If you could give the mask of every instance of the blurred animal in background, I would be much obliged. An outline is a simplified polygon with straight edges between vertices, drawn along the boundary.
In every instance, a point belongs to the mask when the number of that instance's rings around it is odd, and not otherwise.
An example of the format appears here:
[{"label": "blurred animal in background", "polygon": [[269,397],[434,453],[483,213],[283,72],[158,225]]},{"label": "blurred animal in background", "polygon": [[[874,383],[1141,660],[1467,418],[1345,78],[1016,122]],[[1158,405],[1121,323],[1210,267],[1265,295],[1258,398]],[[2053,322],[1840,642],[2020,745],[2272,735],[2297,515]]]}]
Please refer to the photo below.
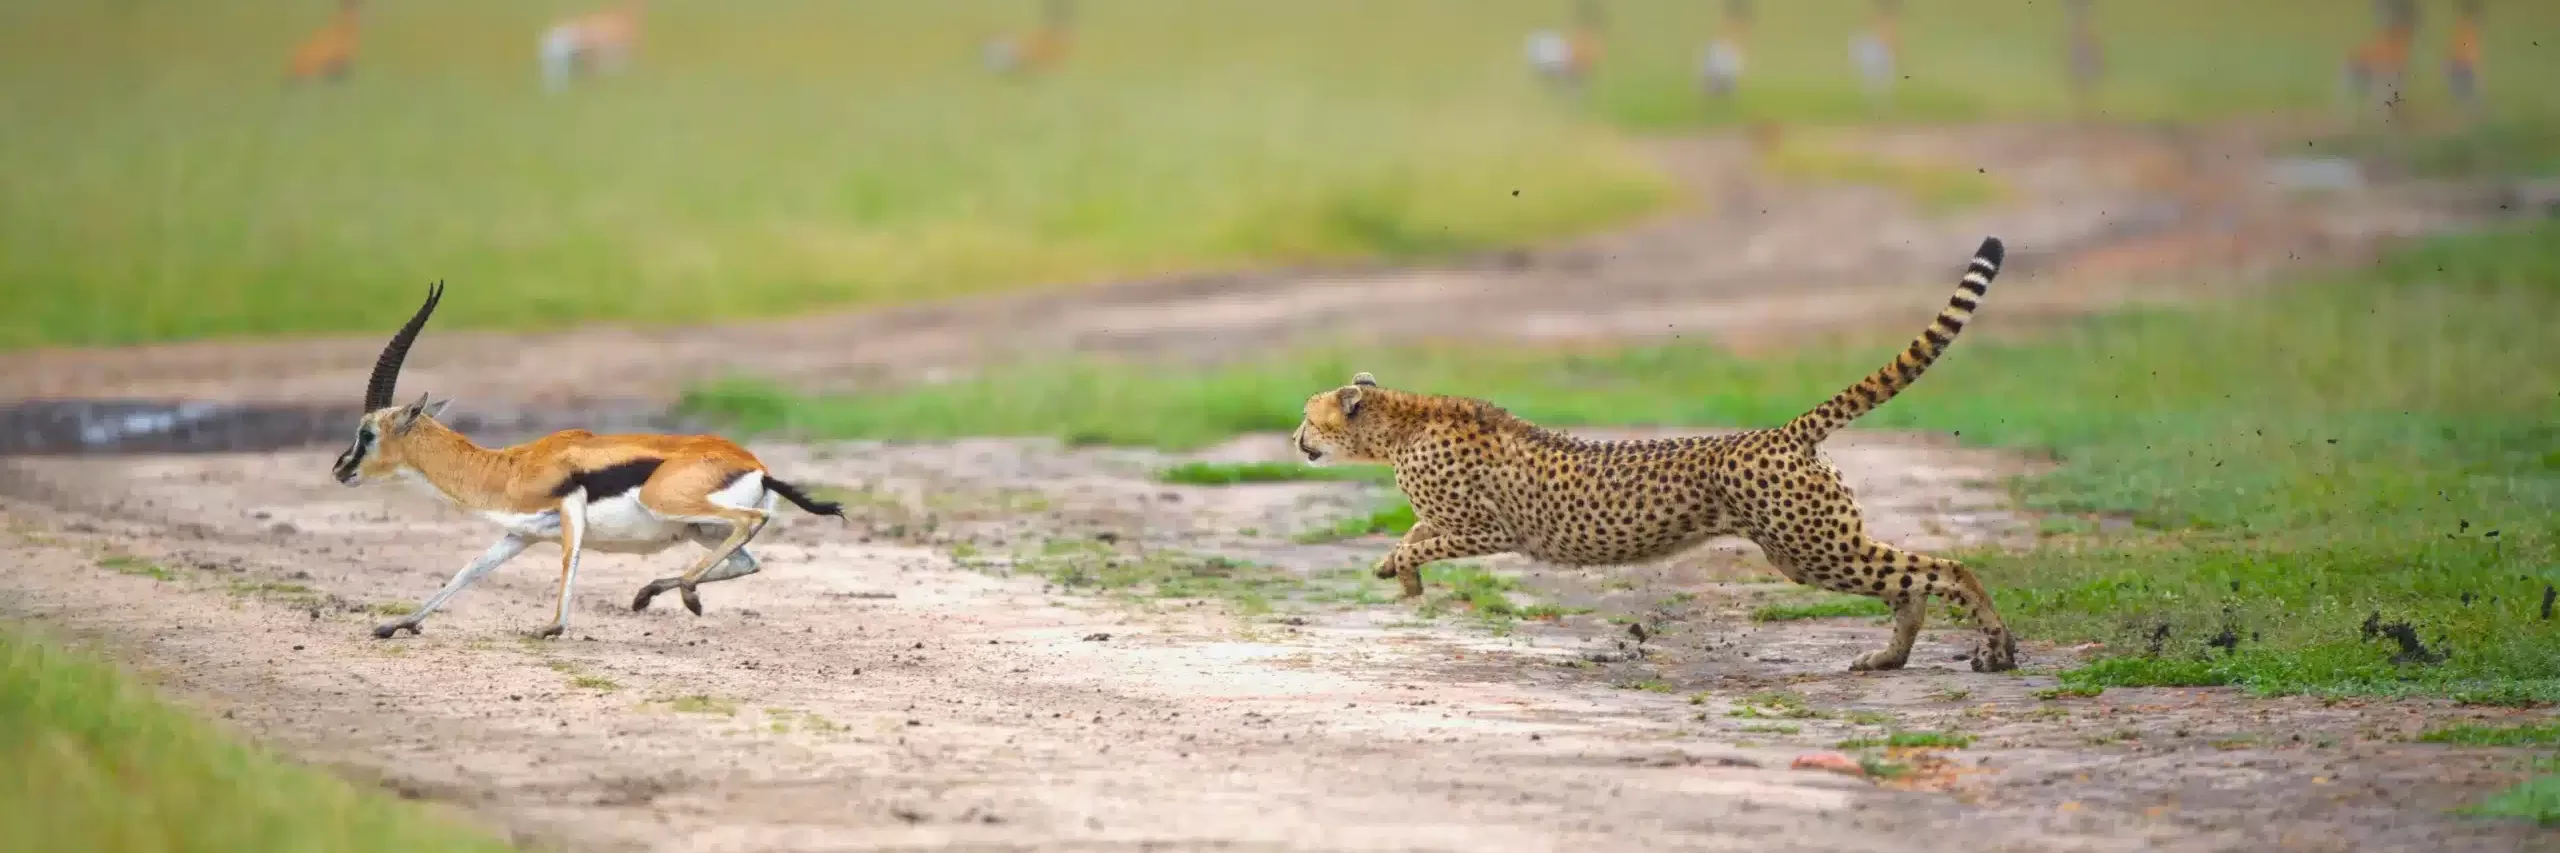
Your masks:
[{"label": "blurred animal in background", "polygon": [[1601,52],[1601,30],[1604,18],[1598,0],[1577,0],[1575,7],[1575,24],[1569,31],[1539,30],[1530,34],[1526,46],[1527,58],[1534,72],[1553,83],[1569,88],[1579,88],[1595,68]]},{"label": "blurred animal in background", "polygon": [[1899,0],[1874,0],[1875,13],[1870,28],[1854,36],[1851,43],[1852,59],[1869,94],[1880,95],[1890,91],[1895,79],[1899,45],[1898,18]]},{"label": "blurred animal in background", "polygon": [[2482,109],[2478,78],[2481,49],[2480,43],[2483,0],[2459,0],[2446,59],[2446,73],[2449,92],[2466,114],[2475,117]]},{"label": "blurred animal in background", "polygon": [[989,40],[982,47],[982,59],[991,72],[1001,75],[1036,74],[1054,69],[1065,60],[1070,44],[1070,26],[1071,10],[1069,0],[1044,0],[1041,25],[1027,33],[1003,35]]},{"label": "blurred animal in background", "polygon": [[2095,97],[2103,69],[2101,47],[2093,17],[2092,0],[2068,0],[2064,5],[2068,46],[2067,78],[2074,101],[2074,109],[2084,117],[2093,111]]},{"label": "blurred animal in background", "polygon": [[316,80],[334,82],[344,79],[350,70],[359,46],[359,22],[360,0],[341,0],[338,10],[330,23],[317,30],[296,46],[291,56],[287,78],[287,83],[298,83]]},{"label": "blurred animal in background", "polygon": [[2374,5],[2378,32],[2352,49],[2345,68],[2344,92],[2351,108],[2359,111],[2379,106],[2393,109],[2399,102],[2417,24],[2417,0],[2376,0]]},{"label": "blurred animal in background", "polygon": [[810,513],[843,517],[841,504],[815,500],[772,472],[745,448],[715,435],[597,434],[581,429],[562,430],[520,445],[487,449],[436,420],[448,401],[394,404],[396,383],[409,350],[441,299],[442,282],[430,287],[426,301],[384,347],[370,376],[354,440],[335,462],[332,476],[347,487],[394,480],[422,487],[437,498],[499,526],[499,538],[412,612],[376,626],[373,636],[388,639],[404,629],[417,634],[423,621],[467,586],[539,542],[558,543],[563,552],[554,619],[532,637],[557,637],[567,626],[576,572],[584,552],[655,554],[688,541],[708,549],[686,572],[646,583],[630,605],[644,611],[656,594],[676,589],[688,611],[701,615],[697,586],[755,574],[761,565],[745,547],[775,516],[784,499]]},{"label": "blurred animal in background", "polygon": [[1709,42],[1701,57],[1700,73],[1701,85],[1708,96],[1720,98],[1730,96],[1736,89],[1745,66],[1746,48],[1752,17],[1751,0],[1727,0],[1720,30],[1717,36]]},{"label": "blurred animal in background", "polygon": [[636,50],[645,0],[625,0],[621,5],[558,21],[545,30],[540,39],[538,52],[545,88],[552,91],[562,90],[579,74],[615,74],[626,70]]}]

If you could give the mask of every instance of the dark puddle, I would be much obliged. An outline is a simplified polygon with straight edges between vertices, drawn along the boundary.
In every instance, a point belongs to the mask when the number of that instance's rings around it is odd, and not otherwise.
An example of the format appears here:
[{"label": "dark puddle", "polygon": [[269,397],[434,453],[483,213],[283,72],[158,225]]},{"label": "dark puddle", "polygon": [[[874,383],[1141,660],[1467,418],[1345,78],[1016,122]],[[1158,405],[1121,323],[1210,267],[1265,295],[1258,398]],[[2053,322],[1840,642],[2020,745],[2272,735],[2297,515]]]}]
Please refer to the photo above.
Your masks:
[{"label": "dark puddle", "polygon": [[[352,405],[249,404],[193,401],[65,399],[0,402],[0,456],[159,453],[265,452],[340,444],[350,439],[358,408]],[[449,413],[445,423],[483,443],[506,444],[572,426],[597,431],[690,431],[686,422],[652,406],[630,404],[554,409],[519,408]]]}]

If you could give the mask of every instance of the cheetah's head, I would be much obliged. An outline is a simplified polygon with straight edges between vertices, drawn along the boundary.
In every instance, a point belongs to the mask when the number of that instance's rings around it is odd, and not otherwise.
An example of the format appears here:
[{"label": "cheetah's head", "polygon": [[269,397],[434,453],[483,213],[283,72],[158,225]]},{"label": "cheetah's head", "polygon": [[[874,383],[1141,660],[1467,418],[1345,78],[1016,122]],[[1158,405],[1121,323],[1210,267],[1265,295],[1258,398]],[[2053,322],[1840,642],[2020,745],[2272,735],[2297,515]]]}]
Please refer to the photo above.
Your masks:
[{"label": "cheetah's head", "polygon": [[1312,395],[1304,405],[1301,423],[1291,436],[1296,450],[1312,464],[1322,465],[1332,462],[1383,462],[1384,442],[1373,440],[1380,417],[1364,410],[1364,403],[1380,388],[1370,373],[1355,374],[1349,385]]}]

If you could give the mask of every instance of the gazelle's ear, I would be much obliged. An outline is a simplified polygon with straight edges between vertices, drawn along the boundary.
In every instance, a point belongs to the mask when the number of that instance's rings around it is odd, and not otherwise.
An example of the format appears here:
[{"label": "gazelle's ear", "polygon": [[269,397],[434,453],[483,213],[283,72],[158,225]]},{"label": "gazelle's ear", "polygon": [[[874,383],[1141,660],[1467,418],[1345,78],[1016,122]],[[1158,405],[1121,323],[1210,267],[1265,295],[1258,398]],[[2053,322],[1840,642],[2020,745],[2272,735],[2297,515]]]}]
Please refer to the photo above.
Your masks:
[{"label": "gazelle's ear", "polygon": [[447,399],[435,400],[425,406],[424,413],[428,418],[440,420],[442,415],[446,409],[453,401],[449,398]]}]

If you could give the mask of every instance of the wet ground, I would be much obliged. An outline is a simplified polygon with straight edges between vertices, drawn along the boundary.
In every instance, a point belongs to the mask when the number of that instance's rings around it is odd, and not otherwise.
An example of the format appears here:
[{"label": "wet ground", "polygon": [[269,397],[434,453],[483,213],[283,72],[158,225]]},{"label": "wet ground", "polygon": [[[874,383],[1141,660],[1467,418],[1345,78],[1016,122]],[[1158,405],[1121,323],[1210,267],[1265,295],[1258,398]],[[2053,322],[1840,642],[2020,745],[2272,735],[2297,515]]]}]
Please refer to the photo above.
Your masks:
[{"label": "wet ground", "polygon": [[[1845,663],[1887,634],[1870,616],[1759,622],[1754,610],[1819,601],[1781,583],[1738,541],[1647,566],[1571,571],[1495,557],[1443,580],[1500,592],[1506,616],[1443,589],[1416,605],[1362,571],[1389,543],[1307,535],[1377,506],[1381,487],[1337,482],[1199,488],[1157,481],[1173,456],[1018,440],[753,446],[778,471],[847,499],[851,524],[793,516],[763,539],[764,573],[703,589],[708,613],[627,610],[630,592],[683,558],[596,556],[584,563],[569,635],[546,643],[519,638],[548,617],[558,552],[540,547],[468,592],[417,636],[377,642],[366,629],[431,591],[492,535],[475,521],[400,488],[346,489],[325,472],[378,338],[0,355],[0,397],[110,396],[142,404],[52,403],[1,412],[0,555],[13,568],[0,611],[102,639],[189,702],[259,738],[409,795],[453,804],[504,833],[579,850],[1559,850],[2560,850],[2548,832],[2452,816],[2445,809],[2523,778],[2523,756],[2412,743],[2426,727],[2526,714],[2432,703],[2257,700],[2220,690],[2111,690],[2093,699],[2041,694],[2081,652],[2026,637],[2022,673],[1970,673],[1965,629],[1934,620],[1909,670],[1853,676]],[[2307,199],[2265,189],[2247,137],[2059,139],[2057,129],[1994,128],[1871,135],[1855,143],[1908,156],[1983,159],[2016,173],[2012,202],[1939,218],[1865,188],[1787,189],[1750,176],[1733,142],[1667,143],[1664,157],[1700,190],[1701,209],[1612,234],[1432,269],[1247,276],[720,328],[428,335],[403,388],[460,396],[467,429],[494,441],[576,415],[647,427],[673,387],[632,377],[717,375],[743,365],[809,387],[929,381],[993,361],[1089,347],[1165,361],[1231,360],[1322,337],[1472,334],[1524,342],[1704,334],[1741,347],[1922,322],[1982,233],[2008,237],[2015,259],[1972,334],[1997,334],[2129,301],[2224,297],[2305,262],[2352,263],[2387,236],[2459,227],[2497,214],[2457,187],[2383,186]],[[2040,463],[1921,437],[1850,431],[1828,445],[1887,541],[1922,550],[2021,545],[2033,530],[1996,484]],[[641,363],[575,371],[516,369],[603,341],[631,341]],[[1248,436],[1199,459],[1282,459],[1280,436]],[[1942,735],[1947,748],[1840,746],[1897,732]]]}]

